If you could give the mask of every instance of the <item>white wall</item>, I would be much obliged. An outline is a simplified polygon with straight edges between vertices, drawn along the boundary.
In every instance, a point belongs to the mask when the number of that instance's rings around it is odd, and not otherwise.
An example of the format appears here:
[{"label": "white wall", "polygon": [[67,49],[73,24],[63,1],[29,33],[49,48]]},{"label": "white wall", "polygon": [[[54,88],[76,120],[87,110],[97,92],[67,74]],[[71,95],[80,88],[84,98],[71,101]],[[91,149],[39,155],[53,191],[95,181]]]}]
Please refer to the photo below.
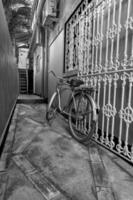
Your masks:
[{"label": "white wall", "polygon": [[[64,54],[64,29],[58,36],[55,40],[51,45],[49,48],[49,71],[52,70],[59,76],[62,76],[63,70]],[[53,74],[49,74],[48,81],[48,98],[50,98],[55,89],[56,85],[56,79],[51,75]]]},{"label": "white wall", "polygon": [[27,58],[29,49],[25,48],[19,48],[19,55],[18,68],[26,68],[27,64]]}]

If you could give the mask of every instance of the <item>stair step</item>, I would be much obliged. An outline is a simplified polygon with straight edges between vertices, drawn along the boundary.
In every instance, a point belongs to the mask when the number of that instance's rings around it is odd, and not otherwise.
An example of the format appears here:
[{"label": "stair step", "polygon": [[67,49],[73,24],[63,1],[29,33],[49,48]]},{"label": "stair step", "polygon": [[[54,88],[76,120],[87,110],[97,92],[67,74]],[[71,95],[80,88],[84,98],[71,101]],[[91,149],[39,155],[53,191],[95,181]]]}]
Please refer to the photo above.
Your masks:
[{"label": "stair step", "polygon": [[19,71],[19,75],[26,75],[26,71],[25,73],[20,73]]},{"label": "stair step", "polygon": [[19,90],[20,94],[27,94],[27,73],[26,69],[19,69]]},{"label": "stair step", "polygon": [[26,75],[22,76],[19,75],[19,78],[27,78]]},{"label": "stair step", "polygon": [[19,75],[19,79],[27,79],[26,75],[25,77],[20,77]]},{"label": "stair step", "polygon": [[19,79],[21,83],[21,80],[23,82],[24,81],[28,82],[27,81],[26,79]]},{"label": "stair step", "polygon": [[27,94],[27,92],[24,92],[20,91],[19,94]]},{"label": "stair step", "polygon": [[20,88],[20,91],[27,91],[27,88]]},{"label": "stair step", "polygon": [[27,78],[26,75],[21,76],[19,75],[20,78]]},{"label": "stair step", "polygon": [[28,74],[24,73],[19,73],[19,76],[26,76]]},{"label": "stair step", "polygon": [[25,69],[19,69],[19,72],[25,72],[27,70]]},{"label": "stair step", "polygon": [[27,84],[25,83],[23,83],[18,85],[21,87],[22,86],[27,86]]},{"label": "stair step", "polygon": [[20,90],[27,90],[27,87],[19,87]]},{"label": "stair step", "polygon": [[22,85],[23,84],[27,84],[27,81],[24,81],[19,83]]},{"label": "stair step", "polygon": [[27,81],[26,79],[19,79],[21,83],[21,80],[23,82],[24,81],[28,82]]},{"label": "stair step", "polygon": [[18,87],[22,88],[26,88],[28,86],[26,85],[22,85]]},{"label": "stair step", "polygon": [[25,83],[21,83],[23,84],[19,84],[19,86],[27,86],[27,84]]},{"label": "stair step", "polygon": [[27,82],[20,82],[19,86],[20,85],[27,85]]},{"label": "stair step", "polygon": [[25,77],[23,76],[24,77],[20,76],[18,77],[21,79],[27,79],[26,75]]},{"label": "stair step", "polygon": [[21,90],[27,90],[27,87],[20,87]]},{"label": "stair step", "polygon": [[28,86],[19,86],[19,88],[24,89],[28,88],[26,87]]},{"label": "stair step", "polygon": [[18,89],[23,90],[27,90],[27,87],[21,87]]}]

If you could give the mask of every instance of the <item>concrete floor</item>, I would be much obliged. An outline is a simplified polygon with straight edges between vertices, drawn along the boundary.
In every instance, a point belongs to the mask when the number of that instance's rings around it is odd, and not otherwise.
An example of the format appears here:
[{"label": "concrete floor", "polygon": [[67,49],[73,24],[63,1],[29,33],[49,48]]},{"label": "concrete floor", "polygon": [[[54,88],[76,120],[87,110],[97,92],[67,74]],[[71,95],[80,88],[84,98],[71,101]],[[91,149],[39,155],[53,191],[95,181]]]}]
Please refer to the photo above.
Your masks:
[{"label": "concrete floor", "polygon": [[34,104],[39,103],[44,103],[45,102],[46,104],[46,100],[39,96],[32,94],[33,95],[24,94],[20,94],[18,97],[17,103],[21,104],[19,103],[32,104],[30,103]]},{"label": "concrete floor", "polygon": [[18,96],[18,101],[19,99],[22,100],[28,99],[33,100],[31,99],[35,100],[42,99],[41,97],[33,94],[34,95],[21,94]]},{"label": "concrete floor", "polygon": [[45,119],[46,107],[44,104],[18,104],[15,111],[10,128],[3,154],[0,163],[0,200],[44,200],[42,199],[51,200],[133,200],[133,167],[131,166],[120,158],[91,141],[89,145],[86,147],[74,140],[69,133],[68,125],[59,115],[53,122],[52,126],[48,125]]}]

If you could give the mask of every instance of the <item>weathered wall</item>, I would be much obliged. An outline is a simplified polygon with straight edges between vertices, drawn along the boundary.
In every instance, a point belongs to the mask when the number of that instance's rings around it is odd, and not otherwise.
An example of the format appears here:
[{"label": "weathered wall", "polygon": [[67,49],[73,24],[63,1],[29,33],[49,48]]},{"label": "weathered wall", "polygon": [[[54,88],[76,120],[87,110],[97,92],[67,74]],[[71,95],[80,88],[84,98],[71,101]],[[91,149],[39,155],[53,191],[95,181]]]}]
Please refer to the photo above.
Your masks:
[{"label": "weathered wall", "polygon": [[41,96],[44,94],[42,94],[43,88],[42,88],[43,86],[43,50],[42,46],[38,46],[35,51],[34,54],[34,93]]},{"label": "weathered wall", "polygon": [[5,128],[13,107],[17,98],[18,92],[18,76],[16,64],[13,55],[12,47],[10,39],[7,25],[5,15],[4,17],[4,12],[1,0],[0,1],[0,146],[4,135],[4,130]]},{"label": "weathered wall", "polygon": [[[50,46],[49,51],[49,71],[52,70],[54,71],[56,75],[61,76],[62,76],[63,70],[64,53],[64,31],[62,31],[57,38],[54,43]],[[57,81],[55,77],[54,78],[52,74],[49,74],[48,82],[49,80],[48,88],[49,98],[50,98],[52,94],[55,90],[56,86],[56,81]]]}]

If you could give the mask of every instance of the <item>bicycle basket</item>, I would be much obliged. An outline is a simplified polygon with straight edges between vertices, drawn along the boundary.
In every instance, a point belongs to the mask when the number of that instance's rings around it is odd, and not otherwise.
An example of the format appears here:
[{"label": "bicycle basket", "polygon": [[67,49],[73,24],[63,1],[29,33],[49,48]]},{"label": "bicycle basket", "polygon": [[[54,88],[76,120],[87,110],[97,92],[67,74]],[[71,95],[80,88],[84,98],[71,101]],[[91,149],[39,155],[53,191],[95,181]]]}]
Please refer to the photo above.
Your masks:
[{"label": "bicycle basket", "polygon": [[81,80],[77,79],[71,79],[69,82],[70,86],[73,87],[78,87],[83,84],[85,83]]}]

